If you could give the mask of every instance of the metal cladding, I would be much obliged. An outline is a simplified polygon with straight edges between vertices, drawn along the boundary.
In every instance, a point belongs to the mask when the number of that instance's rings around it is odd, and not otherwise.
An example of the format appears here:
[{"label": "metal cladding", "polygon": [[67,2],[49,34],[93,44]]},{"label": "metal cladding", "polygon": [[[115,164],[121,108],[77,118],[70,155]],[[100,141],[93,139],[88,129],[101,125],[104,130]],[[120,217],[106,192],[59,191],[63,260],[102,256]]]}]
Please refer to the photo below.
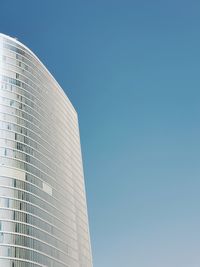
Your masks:
[{"label": "metal cladding", "polygon": [[62,89],[53,77],[37,57],[25,46],[15,39],[0,33],[0,267],[92,267],[92,261],[84,180],[77,113]]}]

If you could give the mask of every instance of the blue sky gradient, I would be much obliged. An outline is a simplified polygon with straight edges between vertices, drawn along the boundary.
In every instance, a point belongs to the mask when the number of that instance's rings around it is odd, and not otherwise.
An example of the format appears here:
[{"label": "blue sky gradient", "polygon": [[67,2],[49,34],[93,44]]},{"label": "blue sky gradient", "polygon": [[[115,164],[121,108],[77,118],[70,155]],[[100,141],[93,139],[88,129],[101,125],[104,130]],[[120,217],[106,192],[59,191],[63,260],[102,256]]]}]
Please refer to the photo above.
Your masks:
[{"label": "blue sky gradient", "polygon": [[200,1],[172,0],[165,1],[157,0],[119,1],[115,0],[88,1],[48,0],[20,1],[1,0],[0,32],[16,37],[34,51],[55,77],[65,91],[79,113],[80,128],[85,171],[93,255],[95,267],[200,267],[200,260],[200,122]]}]

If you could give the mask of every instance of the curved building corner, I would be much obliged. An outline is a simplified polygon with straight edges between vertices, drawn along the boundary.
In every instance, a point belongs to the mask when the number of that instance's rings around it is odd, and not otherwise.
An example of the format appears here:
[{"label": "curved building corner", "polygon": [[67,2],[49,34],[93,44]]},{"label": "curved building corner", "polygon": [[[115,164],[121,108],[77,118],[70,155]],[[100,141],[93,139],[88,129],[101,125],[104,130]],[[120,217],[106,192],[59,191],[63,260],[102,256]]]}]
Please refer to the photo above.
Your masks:
[{"label": "curved building corner", "polygon": [[0,33],[0,266],[7,267],[92,267],[92,261],[85,190],[80,142],[78,120],[76,112],[66,95],[57,82],[37,57],[25,46],[13,38]]}]

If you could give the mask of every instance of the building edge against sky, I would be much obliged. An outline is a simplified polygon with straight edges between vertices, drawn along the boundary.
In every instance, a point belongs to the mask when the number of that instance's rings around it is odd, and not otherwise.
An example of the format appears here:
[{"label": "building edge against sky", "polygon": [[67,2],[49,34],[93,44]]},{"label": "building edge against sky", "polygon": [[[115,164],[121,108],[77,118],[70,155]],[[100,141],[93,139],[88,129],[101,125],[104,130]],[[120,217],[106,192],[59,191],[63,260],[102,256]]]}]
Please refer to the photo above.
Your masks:
[{"label": "building edge against sky", "polygon": [[34,267],[38,266],[59,267],[92,267],[92,260],[84,180],[79,130],[77,113],[62,89],[50,73],[33,52],[14,38],[0,34],[0,266],[9,267]]}]

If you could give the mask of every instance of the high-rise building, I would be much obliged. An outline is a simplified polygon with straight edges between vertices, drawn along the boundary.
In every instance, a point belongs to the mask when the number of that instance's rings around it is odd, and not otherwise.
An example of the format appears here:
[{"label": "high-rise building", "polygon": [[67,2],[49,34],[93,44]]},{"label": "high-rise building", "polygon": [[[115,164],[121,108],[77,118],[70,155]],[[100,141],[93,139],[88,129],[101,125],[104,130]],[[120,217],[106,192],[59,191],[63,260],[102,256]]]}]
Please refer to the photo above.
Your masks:
[{"label": "high-rise building", "polygon": [[92,267],[92,261],[84,180],[77,113],[62,89],[50,73],[33,52],[16,39],[0,33],[0,267]]}]

